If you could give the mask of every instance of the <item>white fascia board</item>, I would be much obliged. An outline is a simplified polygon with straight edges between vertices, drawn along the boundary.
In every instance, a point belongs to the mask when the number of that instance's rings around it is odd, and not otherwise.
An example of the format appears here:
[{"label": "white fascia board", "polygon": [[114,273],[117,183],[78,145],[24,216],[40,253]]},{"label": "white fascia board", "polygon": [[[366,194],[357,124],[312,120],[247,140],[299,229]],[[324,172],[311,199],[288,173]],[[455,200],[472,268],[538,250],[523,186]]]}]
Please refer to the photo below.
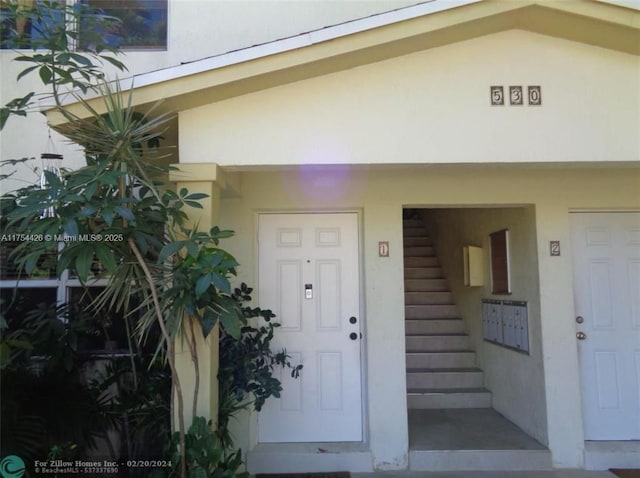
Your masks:
[{"label": "white fascia board", "polygon": [[608,4],[624,7],[637,10],[640,10],[640,0],[597,0],[598,2]]},{"label": "white fascia board", "polygon": [[250,47],[195,61],[142,74],[135,76],[135,87],[143,87],[166,81],[225,67],[309,46],[341,37],[408,20],[414,18],[479,2],[483,0],[430,0],[430,1],[412,6],[355,20],[263,44]]}]

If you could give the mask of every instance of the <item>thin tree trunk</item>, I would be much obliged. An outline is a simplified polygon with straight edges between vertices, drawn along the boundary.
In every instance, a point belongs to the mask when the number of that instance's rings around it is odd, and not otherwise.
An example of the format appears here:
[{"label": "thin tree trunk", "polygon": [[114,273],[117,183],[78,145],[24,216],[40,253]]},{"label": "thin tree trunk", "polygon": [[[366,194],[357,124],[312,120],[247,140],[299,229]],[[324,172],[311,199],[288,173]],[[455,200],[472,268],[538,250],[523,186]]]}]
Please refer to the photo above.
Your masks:
[{"label": "thin tree trunk", "polygon": [[180,474],[181,478],[186,478],[186,447],[183,398],[182,391],[175,363],[175,358],[173,352],[173,341],[167,330],[158,295],[151,273],[133,238],[129,238],[128,243],[138,262],[144,273],[150,288],[157,320],[162,333],[167,345],[167,355],[173,378],[178,406],[179,439],[180,445],[180,459],[181,463],[180,470]]},{"label": "thin tree trunk", "polygon": [[184,334],[187,338],[187,342],[189,346],[191,354],[191,358],[194,366],[195,372],[195,380],[193,402],[192,407],[192,421],[196,419],[197,413],[197,405],[199,389],[199,384],[200,380],[199,375],[199,362],[197,354],[197,346],[194,328],[193,319],[189,318],[191,339],[188,338],[188,334]]}]

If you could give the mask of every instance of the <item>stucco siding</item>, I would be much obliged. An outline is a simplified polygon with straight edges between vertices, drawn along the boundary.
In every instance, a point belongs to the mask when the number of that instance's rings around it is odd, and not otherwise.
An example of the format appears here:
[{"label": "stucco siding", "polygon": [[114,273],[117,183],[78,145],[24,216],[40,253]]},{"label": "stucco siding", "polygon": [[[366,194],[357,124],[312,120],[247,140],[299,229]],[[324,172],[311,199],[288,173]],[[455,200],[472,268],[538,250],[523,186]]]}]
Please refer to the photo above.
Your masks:
[{"label": "stucco siding", "polygon": [[[640,159],[640,105],[638,101],[640,63],[635,56],[523,31],[512,30],[416,53],[263,91],[185,111],[180,114],[181,162],[202,162],[204,156],[222,165],[278,165],[315,163],[364,164],[413,163],[498,163],[636,161]],[[511,106],[490,106],[490,85],[504,85],[506,95],[510,85],[539,85],[542,90],[542,106]]]},{"label": "stucco siding", "polygon": [[[563,168],[547,167],[533,169],[518,167],[319,167],[301,166],[280,171],[243,171],[240,197],[222,200],[220,226],[238,231],[237,237],[222,244],[236,255],[240,263],[240,280],[256,285],[256,214],[261,211],[358,210],[362,217],[362,265],[364,341],[367,439],[377,468],[401,468],[406,463],[407,439],[404,345],[404,301],[402,281],[402,207],[447,208],[461,206],[486,207],[527,205],[523,219],[513,217],[522,207],[510,211],[509,225],[522,234],[518,252],[521,257],[520,267],[536,267],[538,271],[521,271],[514,285],[531,303],[532,356],[513,360],[502,380],[497,376],[503,371],[494,364],[501,353],[485,354],[489,377],[498,394],[497,404],[509,415],[522,414],[517,423],[543,442],[548,442],[556,467],[581,467],[584,443],[574,317],[568,217],[570,209],[640,209],[640,170],[636,168]],[[377,253],[378,241],[390,241],[390,257],[381,259]],[[549,257],[549,240],[561,240],[561,257]],[[254,446],[256,424],[254,420],[251,435],[243,437],[248,447]],[[527,390],[532,394],[520,405],[505,403],[510,399],[524,399]],[[536,309],[536,275],[539,279],[539,318]],[[531,373],[530,389],[523,381]],[[515,391],[507,393],[504,386],[513,386]],[[546,422],[533,424],[546,416]]]}]

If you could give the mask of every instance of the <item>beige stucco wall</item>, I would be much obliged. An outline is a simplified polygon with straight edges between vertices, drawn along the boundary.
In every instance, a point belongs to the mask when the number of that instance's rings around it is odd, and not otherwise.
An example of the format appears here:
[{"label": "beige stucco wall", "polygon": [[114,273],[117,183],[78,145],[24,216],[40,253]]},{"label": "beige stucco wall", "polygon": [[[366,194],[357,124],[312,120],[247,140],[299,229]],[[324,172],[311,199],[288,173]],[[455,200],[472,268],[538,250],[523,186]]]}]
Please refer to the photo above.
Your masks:
[{"label": "beige stucco wall", "polygon": [[[255,283],[255,213],[262,209],[302,210],[352,208],[362,210],[366,329],[366,371],[368,430],[374,468],[392,468],[406,465],[407,441],[404,359],[401,228],[403,206],[435,208],[481,206],[487,209],[485,216],[458,216],[462,221],[484,225],[474,233],[481,238],[506,217],[518,235],[521,258],[513,291],[530,304],[532,356],[516,355],[481,342],[475,322],[469,318],[496,407],[550,447],[556,467],[582,467],[584,445],[578,363],[573,310],[568,214],[573,208],[640,208],[640,102],[640,63],[635,56],[515,29],[275,88],[181,112],[179,117],[181,162],[216,162],[242,172],[242,197],[224,202],[221,221],[241,233],[231,247],[241,260],[243,280]],[[489,85],[541,85],[543,106],[489,106]],[[391,258],[377,257],[377,242],[390,240]],[[561,240],[562,257],[548,257],[549,240]],[[477,298],[462,294],[464,312],[469,315]],[[248,172],[266,166],[283,166],[282,172]],[[513,211],[488,212],[489,207],[527,206]],[[338,163],[344,166],[325,170],[309,165]],[[450,163],[448,167],[424,166],[431,163]],[[473,234],[469,224],[460,234]],[[533,161],[540,166],[528,170]]]},{"label": "beige stucco wall", "polygon": [[[538,258],[535,215],[534,207],[528,206],[508,208],[462,208],[426,209],[423,214],[459,310],[476,351],[478,364],[484,372],[485,386],[492,391],[492,406],[498,411],[542,443],[547,443],[547,425],[539,297]],[[527,355],[483,341],[482,328],[482,298],[527,301],[530,351]],[[504,229],[509,229],[509,239],[511,295],[492,295],[490,279],[489,234]],[[480,287],[465,287],[462,248],[471,245],[483,248],[484,285]]]},{"label": "beige stucco wall", "polygon": [[[243,96],[182,112],[180,134],[181,162],[200,162],[204,151],[222,165],[334,163],[376,164],[393,163],[503,163],[599,161],[638,161],[640,157],[640,60],[635,56],[523,31],[513,30],[437,48]],[[491,85],[541,85],[543,106],[490,106],[489,89]]]},{"label": "beige stucco wall", "polygon": [[[406,467],[407,439],[405,381],[402,268],[402,207],[437,207],[526,205],[530,208],[521,222],[511,216],[510,224],[535,238],[535,244],[528,239],[524,241],[522,253],[540,251],[537,260],[539,299],[539,320],[532,325],[541,342],[531,344],[536,356],[515,361],[506,378],[519,382],[515,392],[521,398],[527,389],[520,374],[531,372],[533,396],[510,407],[509,414],[522,414],[521,425],[549,444],[556,467],[581,467],[584,444],[573,303],[568,214],[571,209],[595,209],[640,208],[640,170],[636,168],[571,168],[545,167],[534,169],[519,167],[350,167],[322,169],[301,166],[282,171],[242,173],[241,197],[222,200],[221,226],[235,230],[238,236],[222,245],[236,255],[241,264],[239,280],[256,284],[256,213],[265,210],[340,210],[345,208],[361,211],[363,226],[362,246],[366,369],[364,373],[367,396],[365,404],[369,440],[375,468]],[[562,256],[553,258],[548,255],[549,240],[561,240]],[[390,258],[377,257],[377,243],[384,240],[390,242]],[[252,438],[246,430],[239,443],[244,449],[253,446]],[[501,385],[493,385],[504,402],[510,398]],[[518,288],[535,305],[535,293]],[[500,357],[484,356],[488,366]],[[546,421],[541,425],[532,424],[537,419],[543,419],[546,407]],[[523,287],[531,279],[520,278]],[[536,264],[535,256],[525,263]]]}]

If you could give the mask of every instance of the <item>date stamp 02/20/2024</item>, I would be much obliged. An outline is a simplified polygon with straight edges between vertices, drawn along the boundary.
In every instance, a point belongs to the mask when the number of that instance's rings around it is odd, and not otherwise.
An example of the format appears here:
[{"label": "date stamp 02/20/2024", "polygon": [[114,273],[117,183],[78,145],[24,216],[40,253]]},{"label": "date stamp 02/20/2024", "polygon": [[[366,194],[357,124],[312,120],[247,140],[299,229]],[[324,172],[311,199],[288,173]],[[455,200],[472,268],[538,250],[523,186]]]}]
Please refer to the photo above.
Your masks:
[{"label": "date stamp 02/20/2024", "polygon": [[[32,469],[36,476],[46,475],[50,475],[54,476],[58,474],[85,476],[98,475],[118,475],[123,469],[138,468],[150,469],[159,468],[171,468],[172,464],[170,460],[83,460],[63,460],[56,459],[52,460],[34,460]],[[10,455],[3,458],[0,462],[0,478],[21,478],[25,473],[27,468],[24,461],[19,457],[15,455]]]}]

